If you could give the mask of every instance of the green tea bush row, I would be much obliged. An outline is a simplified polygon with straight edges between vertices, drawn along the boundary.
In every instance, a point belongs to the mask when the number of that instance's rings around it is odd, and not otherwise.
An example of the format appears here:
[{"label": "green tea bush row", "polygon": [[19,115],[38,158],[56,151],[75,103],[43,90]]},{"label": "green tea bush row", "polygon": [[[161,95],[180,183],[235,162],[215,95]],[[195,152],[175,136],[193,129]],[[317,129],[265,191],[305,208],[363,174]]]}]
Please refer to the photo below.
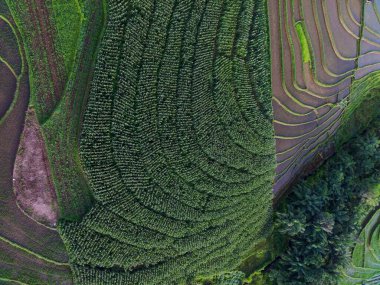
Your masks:
[{"label": "green tea bush row", "polygon": [[[250,0],[232,1],[187,0],[143,1],[109,1],[109,18],[98,60],[84,125],[81,143],[82,155],[96,201],[95,205],[80,222],[61,222],[60,230],[69,253],[75,277],[79,284],[177,284],[190,279],[198,274],[210,274],[237,266],[257,240],[270,233],[272,186],[274,175],[274,139],[271,121],[271,99],[261,100],[257,94],[271,98],[270,71],[258,70],[258,64],[249,55],[250,43],[256,40],[267,46],[267,16],[262,12],[267,2]],[[257,76],[265,76],[266,86],[257,86]],[[264,38],[254,37],[261,33],[253,29],[264,29]],[[262,50],[263,54],[254,56],[268,58],[268,50]],[[246,48],[246,57],[240,56]]]}]

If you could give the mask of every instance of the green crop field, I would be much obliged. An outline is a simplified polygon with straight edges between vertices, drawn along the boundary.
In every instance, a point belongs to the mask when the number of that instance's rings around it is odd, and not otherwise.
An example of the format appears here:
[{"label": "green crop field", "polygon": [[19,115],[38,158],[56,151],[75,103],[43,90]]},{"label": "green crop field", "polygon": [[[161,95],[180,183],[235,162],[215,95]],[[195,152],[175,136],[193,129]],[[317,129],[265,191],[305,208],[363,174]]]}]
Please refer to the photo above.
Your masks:
[{"label": "green crop field", "polygon": [[361,232],[352,253],[352,261],[339,284],[343,285],[354,284],[378,284],[380,277],[380,213],[379,209],[370,219]]},{"label": "green crop field", "polygon": [[[45,0],[0,0],[0,284],[177,285],[316,285],[315,280],[326,285],[335,285],[339,282],[379,282],[377,245],[379,236],[377,201],[371,189],[378,176],[378,125],[380,110],[380,0]],[[357,226],[369,212],[375,216],[360,231]],[[345,268],[346,257],[350,257],[350,268]]]},{"label": "green crop field", "polygon": [[[266,9],[264,1],[228,1],[224,3],[187,1],[137,1],[125,6],[123,2],[111,1],[108,8],[109,18],[99,55],[85,118],[81,142],[82,155],[96,201],[90,212],[78,223],[61,223],[60,230],[73,263],[74,279],[86,285],[101,279],[104,284],[118,283],[161,284],[181,282],[197,274],[209,274],[239,265],[239,260],[247,255],[257,239],[270,233],[271,205],[271,182],[274,176],[274,138],[271,124],[270,75],[260,62],[269,62],[269,41],[265,15],[261,17],[251,17]],[[139,26],[140,33],[134,33]],[[255,59],[260,52],[260,60]]]}]

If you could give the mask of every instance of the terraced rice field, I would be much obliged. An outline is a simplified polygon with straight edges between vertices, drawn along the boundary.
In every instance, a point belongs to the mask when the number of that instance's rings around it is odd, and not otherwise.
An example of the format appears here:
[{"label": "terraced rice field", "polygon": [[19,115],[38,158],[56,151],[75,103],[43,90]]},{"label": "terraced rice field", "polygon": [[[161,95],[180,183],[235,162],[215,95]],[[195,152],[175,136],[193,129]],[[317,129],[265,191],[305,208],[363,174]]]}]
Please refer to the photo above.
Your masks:
[{"label": "terraced rice field", "polygon": [[67,263],[68,259],[61,239],[57,231],[46,227],[29,218],[17,205],[15,196],[12,187],[12,178],[13,166],[22,130],[29,97],[28,65],[26,61],[21,38],[18,28],[4,2],[0,2],[0,23],[7,33],[1,35],[7,38],[6,42],[0,41],[0,50],[1,62],[7,67],[0,70],[0,78],[9,80],[12,84],[12,78],[16,79],[16,88],[11,88],[6,84],[0,84],[0,93],[2,98],[8,98],[10,102],[1,114],[0,123],[0,241],[0,281],[6,283],[10,282],[22,284],[71,284],[71,277],[70,268]]},{"label": "terraced rice field", "polygon": [[0,122],[5,120],[6,118],[12,110],[18,98],[20,91],[23,64],[21,56],[21,50],[19,50],[19,44],[16,32],[15,24],[5,16],[4,12],[0,16],[0,72],[1,75],[0,80]]},{"label": "terraced rice field", "polygon": [[91,1],[87,0],[49,1],[21,0],[16,2],[3,0],[7,3],[19,26],[24,42],[26,56],[30,65],[30,106],[37,114],[45,141],[51,167],[52,177],[56,191],[61,218],[72,219],[79,219],[88,209],[91,205],[91,195],[86,177],[83,172],[79,156],[79,137],[89,91],[89,83],[92,78],[95,59],[105,20],[105,11],[103,0]]},{"label": "terraced rice field", "polygon": [[[179,284],[237,267],[245,258],[254,256],[253,248],[271,234],[273,193],[275,198],[314,160],[323,160],[327,144],[364,99],[367,92],[380,84],[380,1],[336,0],[94,0],[0,0],[0,283],[39,284]],[[39,176],[41,184],[50,186],[49,204],[54,205],[54,218],[39,223],[32,208],[25,211],[19,208],[11,184],[22,190],[31,173],[38,177],[39,168],[20,167],[25,175],[14,175],[12,182],[12,172],[28,105],[33,115],[34,136],[41,144],[39,159],[47,177]],[[377,249],[370,243],[356,250],[355,256],[363,255],[362,266],[377,266]],[[377,274],[364,277],[377,283]],[[57,217],[61,218],[57,232],[54,228]],[[377,227],[371,237],[379,236]],[[22,140],[22,150],[29,143]],[[35,197],[24,195],[29,202]],[[361,237],[366,243],[366,231]]]},{"label": "terraced rice field", "polygon": [[374,285],[380,283],[380,210],[378,210],[372,217],[360,234],[352,255],[352,263],[347,270],[339,284],[342,285],[358,284],[365,285]]},{"label": "terraced rice field", "polygon": [[20,32],[24,39],[24,42],[28,48],[26,48],[26,55],[30,65],[31,83],[31,103],[35,106],[38,118],[42,121],[47,119],[52,113],[58,104],[61,98],[67,76],[64,69],[63,57],[58,54],[55,37],[56,32],[56,28],[53,24],[47,6],[47,2],[38,0],[22,0],[18,1],[2,0],[2,2],[6,2],[15,17],[15,20],[19,27]]},{"label": "terraced rice field", "polygon": [[276,195],[297,177],[304,167],[316,157],[321,156],[325,145],[341,125],[346,111],[351,111],[352,97],[365,97],[365,88],[369,89],[379,85],[379,75],[373,73],[380,70],[380,17],[380,1],[342,0],[333,1],[289,0],[269,0],[269,8],[271,31],[273,103],[274,125],[276,140],[277,164],[274,192]]}]

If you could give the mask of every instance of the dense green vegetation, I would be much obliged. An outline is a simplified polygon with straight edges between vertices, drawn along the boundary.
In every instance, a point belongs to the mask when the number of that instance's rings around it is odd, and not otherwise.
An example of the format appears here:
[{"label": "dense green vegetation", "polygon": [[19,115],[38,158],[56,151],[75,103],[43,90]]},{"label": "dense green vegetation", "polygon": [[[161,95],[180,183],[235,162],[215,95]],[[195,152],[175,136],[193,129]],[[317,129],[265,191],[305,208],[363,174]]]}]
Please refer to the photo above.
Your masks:
[{"label": "dense green vegetation", "polygon": [[[83,118],[89,92],[89,86],[92,79],[96,56],[98,48],[102,35],[105,22],[105,8],[103,5],[103,0],[92,1],[88,0],[82,0],[78,3],[74,0],[71,6],[66,2],[67,6],[63,5],[62,13],[69,14],[69,7],[73,9],[71,13],[78,13],[77,9],[81,8],[81,24],[78,38],[76,44],[70,48],[76,53],[73,53],[74,58],[65,57],[65,59],[71,60],[72,67],[60,103],[56,108],[51,116],[42,126],[46,140],[53,172],[54,183],[57,190],[57,194],[62,218],[74,220],[78,219],[92,206],[92,196],[88,182],[83,170],[79,152],[79,141]],[[60,33],[70,34],[71,25],[64,27],[62,23],[62,28],[67,28]],[[66,50],[66,56],[70,52]],[[65,47],[69,48],[66,42]]]},{"label": "dense green vegetation", "polygon": [[[46,3],[52,7],[49,7],[52,12],[52,16],[57,32],[57,48],[60,54],[64,59],[66,71],[69,74],[72,70],[72,65],[74,61],[76,53],[82,49],[78,45],[78,40],[80,37],[81,28],[84,23],[82,22],[86,21],[85,17],[89,17],[88,12],[88,7],[85,7],[87,1],[79,0],[68,0],[64,1],[56,0],[51,0]],[[82,43],[79,40],[79,45]]]},{"label": "dense green vegetation", "polygon": [[380,115],[380,72],[375,72],[360,80],[355,81],[352,87],[352,92],[349,98],[349,103],[342,117],[341,126],[335,138],[335,142],[337,145],[341,145],[349,140],[354,134],[362,132],[369,127],[373,119]]},{"label": "dense green vegetation", "polygon": [[204,282],[203,284],[208,285],[214,284],[219,285],[241,285],[244,278],[244,273],[237,271],[235,272],[231,272],[223,273],[216,275],[208,282]]},{"label": "dense green vegetation", "polygon": [[82,155],[96,201],[93,207],[80,222],[61,222],[60,230],[69,253],[76,282],[82,284],[174,284],[190,280],[197,275],[213,274],[221,270],[231,270],[248,255],[256,242],[271,233],[272,205],[272,183],[274,175],[274,141],[271,110],[269,39],[266,11],[266,1],[186,1],[169,0],[165,1],[108,1],[108,21],[99,55],[84,123],[81,144]]},{"label": "dense green vegetation", "polygon": [[[378,284],[380,267],[380,252],[378,244],[379,232],[379,210],[374,214],[372,209],[378,209],[380,193],[379,183],[380,179],[380,142],[379,121],[375,122],[367,119],[360,122],[370,125],[369,130],[350,140],[314,174],[294,186],[291,193],[279,206],[275,213],[275,227],[274,238],[268,239],[262,247],[266,245],[269,259],[264,259],[264,267],[257,267],[256,257],[238,267],[246,273],[232,272],[200,279],[198,284],[207,285],[229,284],[230,280],[236,284],[264,285],[307,284],[323,285],[328,284],[338,284],[342,285],[355,284]],[[359,232],[363,226],[363,221],[372,210],[371,218],[357,239]]]},{"label": "dense green vegetation", "polygon": [[[379,86],[380,32],[379,1],[220,0],[0,0],[0,284],[126,284],[269,285],[300,285],[359,284],[364,280],[370,284],[379,282],[380,256],[380,212],[375,213],[366,226],[360,224],[366,213],[378,204],[380,156],[378,125],[370,125],[372,119],[380,114]],[[20,207],[12,190],[13,151],[17,146],[29,100],[29,106],[36,110],[48,153],[46,168],[51,167],[51,178],[60,210],[58,230],[41,224]],[[338,152],[311,176],[297,184],[275,213],[275,228],[272,202],[277,200],[302,172],[309,172],[325,159],[326,143],[339,147]],[[370,126],[370,130],[342,145]]]},{"label": "dense green vegetation", "polygon": [[316,173],[297,185],[294,190],[286,200],[276,215],[276,227],[279,233],[285,235],[288,239],[288,246],[286,251],[276,263],[272,275],[276,284],[336,284],[339,274],[347,262],[347,258],[358,231],[360,214],[359,207],[366,198],[366,195],[373,186],[379,184],[380,155],[378,123],[373,128],[361,136],[356,137],[338,151],[336,155],[327,161]]}]

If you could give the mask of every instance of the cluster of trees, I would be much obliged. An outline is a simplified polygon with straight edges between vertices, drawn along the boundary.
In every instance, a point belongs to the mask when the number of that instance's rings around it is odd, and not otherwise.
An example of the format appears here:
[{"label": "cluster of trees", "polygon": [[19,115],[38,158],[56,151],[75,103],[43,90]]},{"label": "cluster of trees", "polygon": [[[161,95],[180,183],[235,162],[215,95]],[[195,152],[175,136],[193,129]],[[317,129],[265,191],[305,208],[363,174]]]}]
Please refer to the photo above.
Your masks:
[{"label": "cluster of trees", "polygon": [[81,142],[81,152],[96,201],[90,212],[79,222],[61,222],[60,232],[68,249],[76,281],[81,284],[177,284],[199,274],[209,274],[236,267],[257,240],[270,233],[272,223],[272,182],[274,178],[275,158],[274,134],[272,125],[268,26],[265,0],[213,1],[195,0],[131,1],[109,0],[109,17],[96,67],[94,79],[85,118]]},{"label": "cluster of trees", "polygon": [[288,246],[286,251],[275,264],[271,274],[275,284],[292,284],[296,285],[315,284],[336,284],[341,270],[346,264],[350,255],[350,251],[357,235],[360,223],[358,217],[358,209],[361,203],[366,199],[369,189],[379,182],[380,168],[380,153],[378,124],[364,134],[353,139],[343,147],[314,174],[298,184],[276,214],[276,228],[279,233],[285,235],[288,240]]}]

